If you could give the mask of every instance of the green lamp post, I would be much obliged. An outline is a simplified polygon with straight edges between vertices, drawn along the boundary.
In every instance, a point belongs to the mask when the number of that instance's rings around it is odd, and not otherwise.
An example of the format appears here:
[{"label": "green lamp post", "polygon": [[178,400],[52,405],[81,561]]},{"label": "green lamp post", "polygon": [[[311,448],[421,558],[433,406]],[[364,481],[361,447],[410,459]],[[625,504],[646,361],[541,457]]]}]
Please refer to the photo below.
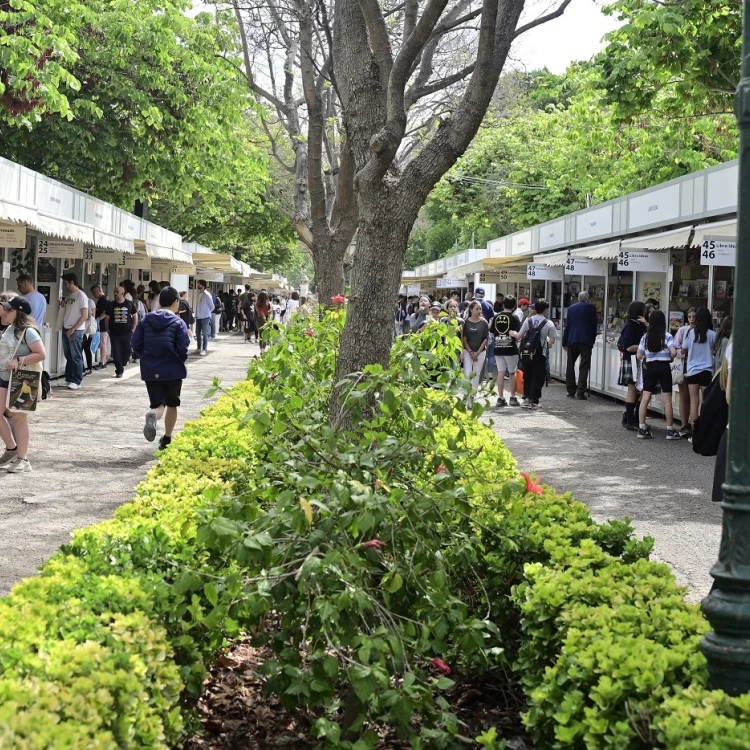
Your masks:
[{"label": "green lamp post", "polygon": [[732,374],[730,408],[730,424],[726,481],[723,487],[723,522],[719,559],[711,572],[716,586],[702,602],[702,608],[713,628],[704,638],[701,647],[707,658],[711,687],[723,690],[734,696],[750,691],[750,390],[747,386],[747,374],[750,369],[750,340],[741,332],[750,330],[750,0],[744,0],[743,25],[742,76],[736,95],[736,114],[740,135],[737,257],[734,302],[733,330],[739,334],[733,337]]}]

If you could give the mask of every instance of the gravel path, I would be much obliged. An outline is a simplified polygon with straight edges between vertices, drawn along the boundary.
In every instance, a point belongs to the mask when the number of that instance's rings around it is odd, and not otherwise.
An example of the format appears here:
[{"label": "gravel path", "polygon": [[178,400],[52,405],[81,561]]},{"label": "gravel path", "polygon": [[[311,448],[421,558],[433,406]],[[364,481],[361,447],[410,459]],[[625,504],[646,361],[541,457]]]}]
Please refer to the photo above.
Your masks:
[{"label": "gravel path", "polygon": [[[31,418],[31,445],[29,455],[34,471],[23,475],[0,474],[0,593],[7,593],[11,586],[23,578],[34,574],[38,566],[70,538],[70,532],[110,517],[118,506],[131,499],[135,489],[153,463],[157,443],[147,443],[143,436],[143,416],[148,406],[147,394],[136,365],[129,365],[122,380],[113,379],[114,369],[112,364],[107,371],[86,377],[81,391],[73,392],[53,384],[53,399],[43,403],[38,413]],[[186,420],[195,419],[207,402],[203,397],[217,374],[227,386],[245,378],[249,359],[258,352],[258,346],[243,344],[239,335],[222,334],[211,345],[209,356],[199,359],[191,349],[188,365],[188,377],[183,386],[178,431]],[[157,441],[163,430],[160,424]]]},{"label": "gravel path", "polygon": [[598,521],[631,517],[638,535],[655,537],[654,558],[671,564],[679,583],[688,587],[688,599],[697,601],[707,594],[712,581],[708,572],[717,559],[721,529],[721,509],[710,501],[714,459],[696,455],[687,441],[665,441],[665,421],[656,417],[649,420],[653,428],[654,440],[640,440],[620,426],[623,405],[595,395],[585,402],[567,398],[565,386],[552,382],[543,392],[541,409],[534,412],[516,408],[495,409],[493,404],[484,417],[494,420],[494,429],[515,455],[522,470],[540,474],[545,482],[587,504]]}]

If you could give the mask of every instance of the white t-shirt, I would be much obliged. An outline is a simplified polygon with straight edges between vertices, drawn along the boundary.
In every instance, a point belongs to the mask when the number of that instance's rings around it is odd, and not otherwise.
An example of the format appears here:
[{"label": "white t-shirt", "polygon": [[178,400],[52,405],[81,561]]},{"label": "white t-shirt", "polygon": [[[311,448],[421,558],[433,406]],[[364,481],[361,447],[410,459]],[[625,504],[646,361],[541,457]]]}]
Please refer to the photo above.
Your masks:
[{"label": "white t-shirt", "polygon": [[6,381],[10,380],[10,372],[8,367],[15,354],[16,357],[23,357],[32,353],[29,345],[42,340],[39,332],[32,328],[27,328],[25,333],[20,339],[16,337],[14,328],[11,324],[4,332],[0,338],[0,379]]},{"label": "white t-shirt", "polygon": [[286,310],[286,317],[287,321],[290,320],[294,313],[298,310],[300,305],[299,300],[290,299],[287,303]]},{"label": "white t-shirt", "polygon": [[79,289],[63,301],[64,312],[63,323],[64,330],[69,330],[75,326],[84,311],[86,313],[81,324],[76,327],[76,330],[84,330],[87,324],[89,305],[88,306],[89,299],[83,290]]}]

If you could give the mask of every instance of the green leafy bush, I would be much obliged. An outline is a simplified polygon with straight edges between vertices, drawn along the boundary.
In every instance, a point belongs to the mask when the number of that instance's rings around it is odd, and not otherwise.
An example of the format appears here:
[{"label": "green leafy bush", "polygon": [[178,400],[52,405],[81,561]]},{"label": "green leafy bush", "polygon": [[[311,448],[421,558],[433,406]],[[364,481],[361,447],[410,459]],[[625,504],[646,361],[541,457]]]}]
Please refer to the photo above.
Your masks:
[{"label": "green leafy bush", "polygon": [[[456,343],[449,327],[435,325],[395,345],[391,369],[374,366],[342,383],[334,383],[335,356],[345,313],[336,310],[320,321],[308,319],[274,332],[268,352],[250,367],[249,380],[234,387],[177,437],[128,503],[112,519],[80,532],[33,577],[0,602],[0,744],[22,748],[161,748],[176,744],[185,725],[184,702],[200,692],[210,664],[227,639],[244,630],[269,654],[261,670],[266,691],[291,708],[305,706],[318,713],[312,731],[323,747],[373,748],[386,729],[417,748],[454,748],[470,741],[446,699],[453,673],[474,675],[514,668],[528,698],[527,726],[540,747],[699,748],[750,747],[749,700],[706,690],[706,664],[696,645],[708,627],[696,608],[686,604],[667,567],[647,561],[653,540],[635,540],[629,520],[595,524],[585,506],[519,475],[513,457],[490,428],[477,421],[481,407],[465,408],[468,387],[455,366]],[[334,386],[344,395],[346,408],[338,424],[328,424],[328,405]],[[483,747],[503,746],[492,727],[474,740]]]}]

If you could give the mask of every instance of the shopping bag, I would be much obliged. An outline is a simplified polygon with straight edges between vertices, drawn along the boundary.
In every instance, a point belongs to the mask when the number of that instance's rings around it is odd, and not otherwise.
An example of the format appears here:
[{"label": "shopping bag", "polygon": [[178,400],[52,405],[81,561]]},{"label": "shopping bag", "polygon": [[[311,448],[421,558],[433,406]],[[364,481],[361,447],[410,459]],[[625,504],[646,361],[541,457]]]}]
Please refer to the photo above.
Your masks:
[{"label": "shopping bag", "polygon": [[12,412],[21,413],[35,412],[41,394],[42,364],[38,364],[21,366],[17,371],[12,371],[7,391],[6,407]]},{"label": "shopping bag", "polygon": [[524,393],[524,376],[523,371],[519,369],[516,373],[516,392],[522,394]]}]

